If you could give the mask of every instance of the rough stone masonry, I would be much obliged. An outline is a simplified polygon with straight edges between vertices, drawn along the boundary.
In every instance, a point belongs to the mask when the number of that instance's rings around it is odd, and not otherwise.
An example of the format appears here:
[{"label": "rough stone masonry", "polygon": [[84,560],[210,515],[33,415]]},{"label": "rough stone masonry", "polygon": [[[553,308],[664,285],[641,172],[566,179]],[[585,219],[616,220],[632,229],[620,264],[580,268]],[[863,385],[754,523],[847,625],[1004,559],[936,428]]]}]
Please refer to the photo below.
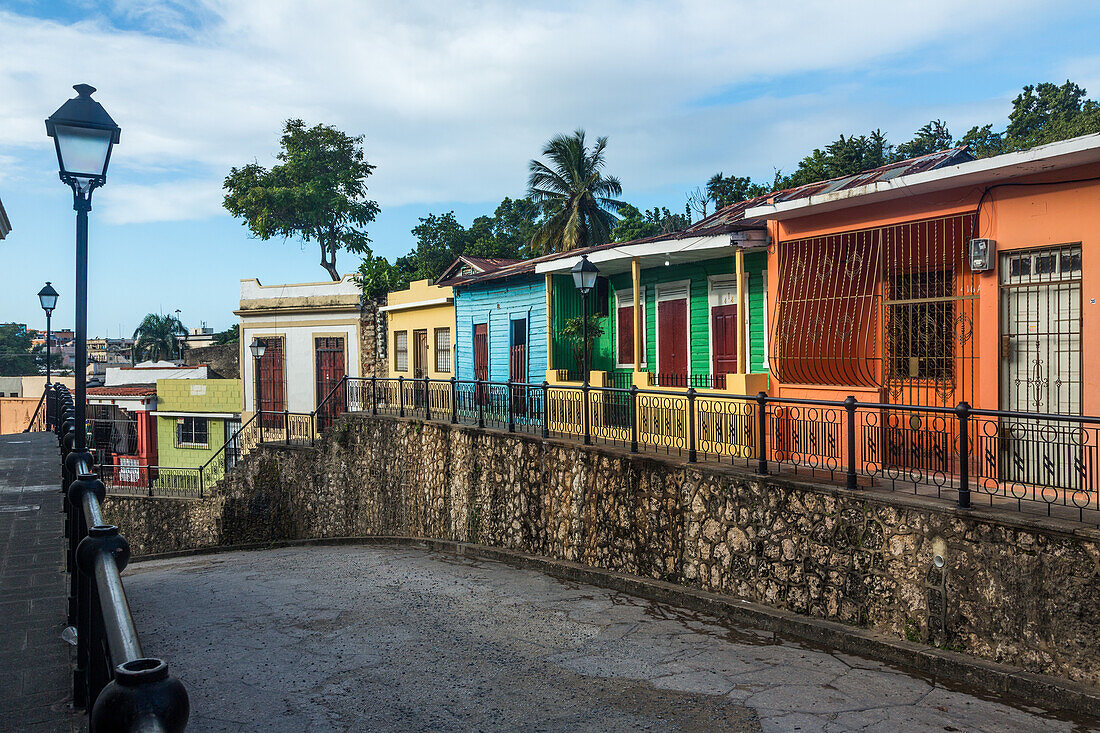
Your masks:
[{"label": "rough stone masonry", "polygon": [[718,467],[693,465],[607,448],[586,448],[561,441],[408,419],[347,415],[312,448],[266,446],[251,453],[205,501],[109,497],[104,513],[121,526],[136,555],[215,546],[327,537],[401,535],[482,543],[674,582],[966,653],[1095,686],[1100,685],[1100,592],[1100,531],[987,511],[965,512],[929,499],[805,484]]}]

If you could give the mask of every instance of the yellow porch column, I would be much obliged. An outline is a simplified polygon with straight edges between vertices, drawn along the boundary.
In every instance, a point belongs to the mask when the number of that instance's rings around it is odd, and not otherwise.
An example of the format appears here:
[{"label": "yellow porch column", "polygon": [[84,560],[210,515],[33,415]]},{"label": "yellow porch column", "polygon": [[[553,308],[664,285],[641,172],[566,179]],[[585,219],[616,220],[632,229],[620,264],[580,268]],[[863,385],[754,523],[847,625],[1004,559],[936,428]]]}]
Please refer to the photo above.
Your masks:
[{"label": "yellow porch column", "polygon": [[746,296],[745,287],[744,254],[742,249],[738,248],[735,255],[736,275],[737,323],[737,374],[747,374],[747,357],[745,343],[745,334]]},{"label": "yellow porch column", "polygon": [[640,262],[636,256],[632,261],[633,314],[633,331],[634,373],[640,372],[643,357],[642,352],[643,337],[642,333],[642,309],[644,305],[640,298],[641,289],[640,282]]}]

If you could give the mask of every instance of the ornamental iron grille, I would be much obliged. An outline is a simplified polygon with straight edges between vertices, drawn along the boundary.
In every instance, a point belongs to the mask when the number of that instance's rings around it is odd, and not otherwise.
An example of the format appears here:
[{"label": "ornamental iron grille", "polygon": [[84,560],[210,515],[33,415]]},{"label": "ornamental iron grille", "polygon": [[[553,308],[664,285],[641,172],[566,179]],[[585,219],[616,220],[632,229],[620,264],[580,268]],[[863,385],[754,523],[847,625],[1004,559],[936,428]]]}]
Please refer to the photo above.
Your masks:
[{"label": "ornamental iron grille", "polygon": [[[1001,408],[1008,411],[1072,415],[1081,415],[1081,380],[1082,254],[1080,244],[1002,253],[1000,260],[1001,294]],[[1015,495],[1032,485],[1081,492],[1095,490],[1096,432],[1083,429],[1079,423],[1005,417],[996,422],[983,423],[979,434],[980,480],[987,491],[999,480],[1002,489]]]},{"label": "ornamental iron grille", "polygon": [[[972,402],[977,364],[975,351],[979,279],[967,268],[966,252],[974,221],[972,212],[888,226],[778,243],[779,281],[770,356],[772,371],[782,382],[879,390],[883,404],[953,407],[961,401]],[[910,473],[950,473],[955,462],[954,447],[957,440],[954,423],[917,412],[884,410],[880,420],[862,430],[864,463],[883,471],[904,469]],[[788,416],[783,422],[791,434],[777,437],[795,447],[802,438],[820,437]]]}]

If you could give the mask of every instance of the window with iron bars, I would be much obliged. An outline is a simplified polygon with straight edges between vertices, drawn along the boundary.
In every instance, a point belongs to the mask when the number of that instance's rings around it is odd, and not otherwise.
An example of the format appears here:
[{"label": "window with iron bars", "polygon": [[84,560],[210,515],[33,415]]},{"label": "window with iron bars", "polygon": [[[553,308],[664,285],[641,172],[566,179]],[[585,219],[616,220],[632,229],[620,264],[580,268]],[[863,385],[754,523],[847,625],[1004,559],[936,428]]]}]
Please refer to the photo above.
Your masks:
[{"label": "window with iron bars", "polygon": [[394,334],[394,367],[395,371],[400,372],[408,371],[408,335],[407,331],[396,331]]},{"label": "window with iron bars", "polygon": [[451,370],[451,336],[449,328],[436,328],[434,332],[435,348],[435,372],[449,373]]},{"label": "window with iron bars", "polygon": [[184,417],[177,420],[176,443],[176,448],[208,448],[208,427],[206,418]]},{"label": "window with iron bars", "polygon": [[893,275],[890,289],[887,314],[889,367],[892,377],[900,379],[926,379],[947,382],[954,380],[955,363],[953,334],[955,321],[954,275],[952,271],[931,272],[898,272]]}]

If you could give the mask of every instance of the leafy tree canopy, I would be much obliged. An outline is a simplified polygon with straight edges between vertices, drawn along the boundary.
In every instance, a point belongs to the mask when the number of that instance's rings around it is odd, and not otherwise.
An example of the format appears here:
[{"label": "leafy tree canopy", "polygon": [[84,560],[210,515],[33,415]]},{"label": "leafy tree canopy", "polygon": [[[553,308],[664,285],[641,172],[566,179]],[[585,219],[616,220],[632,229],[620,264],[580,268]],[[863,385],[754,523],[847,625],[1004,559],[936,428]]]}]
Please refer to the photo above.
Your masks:
[{"label": "leafy tree canopy", "polygon": [[173,315],[166,315],[150,313],[146,315],[133,333],[135,343],[133,348],[137,359],[150,359],[154,361],[171,358],[181,354],[187,332],[180,320]]},{"label": "leafy tree canopy", "polygon": [[211,342],[216,345],[237,344],[239,341],[239,324],[234,324],[224,331],[215,333]]},{"label": "leafy tree canopy", "polygon": [[629,204],[624,204],[619,210],[619,219],[612,232],[612,241],[623,242],[682,230],[690,224],[690,218],[685,214],[673,214],[665,207],[656,207],[644,212]]},{"label": "leafy tree canopy", "polygon": [[0,376],[18,376],[33,375],[38,373],[35,357],[31,354],[31,339],[23,325],[14,323],[0,324]]},{"label": "leafy tree canopy", "polygon": [[320,251],[320,264],[335,282],[341,278],[335,264],[337,252],[342,249],[359,254],[368,254],[370,250],[365,226],[374,220],[380,210],[376,202],[366,199],[366,181],[375,167],[364,158],[361,136],[350,136],[334,127],[320,124],[307,128],[300,118],[286,121],[277,164],[267,169],[255,162],[239,168],[234,167],[224,181],[225,194],[223,205],[234,217],[241,218],[254,236],[262,239],[299,237],[306,242],[316,242]]},{"label": "leafy tree canopy", "polygon": [[611,231],[617,220],[615,214],[624,204],[616,198],[623,193],[618,178],[604,174],[607,137],[598,137],[591,149],[587,146],[585,130],[577,129],[570,135],[556,135],[542,149],[543,160],[531,160],[529,164],[528,197],[540,207],[543,217],[532,241],[532,248],[541,253],[562,252],[577,248],[599,245],[611,241]]},{"label": "leafy tree canopy", "polygon": [[528,256],[531,238],[538,225],[539,208],[527,198],[505,198],[498,206],[492,216],[478,216],[467,229],[458,221],[453,211],[442,214],[431,213],[419,219],[419,224],[411,230],[416,239],[416,246],[408,254],[396,259],[392,265],[385,258],[368,254],[362,261],[356,277],[367,297],[377,298],[392,290],[407,288],[412,280],[437,278],[460,255],[497,258],[522,259]]},{"label": "leafy tree canopy", "polygon": [[935,119],[920,127],[909,141],[893,146],[879,129],[859,136],[842,136],[823,148],[816,149],[800,160],[794,172],[786,176],[777,170],[771,185],[754,183],[747,177],[725,176],[719,172],[708,181],[706,192],[718,208],[764,193],[854,174],[889,163],[908,159],[965,144],[973,156],[981,158],[1019,150],[1100,131],[1100,103],[1087,97],[1086,90],[1068,80],[1062,85],[1047,82],[1025,86],[1015,100],[1004,131],[995,131],[993,123],[973,127],[957,140],[952,135],[945,120]]}]

